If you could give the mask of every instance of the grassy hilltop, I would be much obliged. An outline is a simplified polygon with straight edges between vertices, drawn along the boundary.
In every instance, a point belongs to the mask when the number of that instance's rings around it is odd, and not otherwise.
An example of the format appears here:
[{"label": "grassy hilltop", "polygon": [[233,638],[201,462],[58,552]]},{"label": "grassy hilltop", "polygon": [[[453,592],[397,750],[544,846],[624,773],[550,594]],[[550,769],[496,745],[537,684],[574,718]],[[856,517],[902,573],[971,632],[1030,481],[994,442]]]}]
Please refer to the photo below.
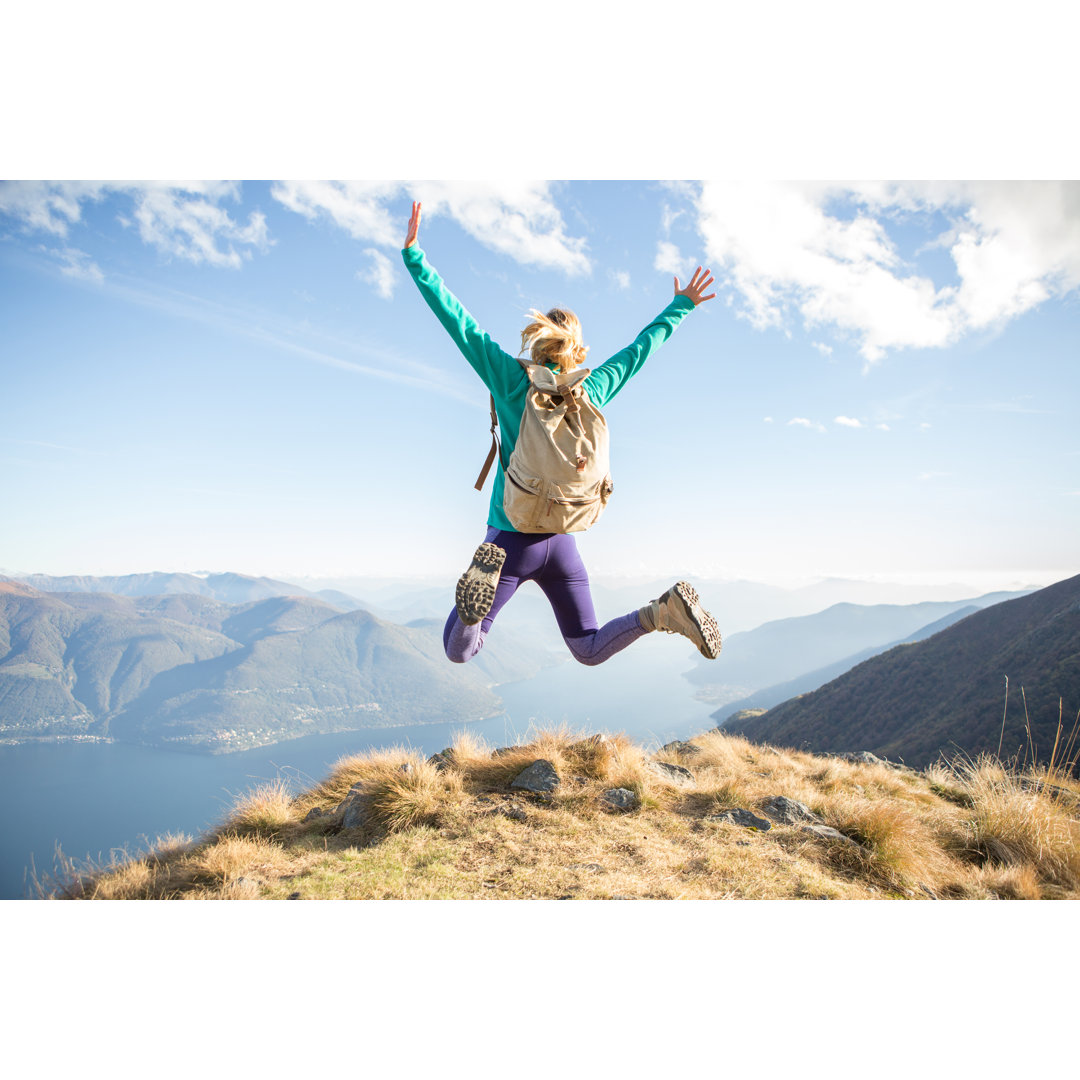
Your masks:
[{"label": "grassy hilltop", "polygon": [[[202,839],[166,838],[149,854],[93,869],[72,866],[50,893],[59,898],[119,899],[730,898],[1080,898],[1080,785],[1051,763],[1019,772],[990,757],[913,771],[872,758],[821,756],[754,743],[715,731],[651,754],[625,737],[584,736],[562,731],[538,733],[531,744],[493,750],[467,734],[432,760],[402,748],[344,758],[320,784],[294,795],[282,780],[243,796],[225,822]],[[537,761],[546,761],[548,791],[521,791],[512,784]]]}]

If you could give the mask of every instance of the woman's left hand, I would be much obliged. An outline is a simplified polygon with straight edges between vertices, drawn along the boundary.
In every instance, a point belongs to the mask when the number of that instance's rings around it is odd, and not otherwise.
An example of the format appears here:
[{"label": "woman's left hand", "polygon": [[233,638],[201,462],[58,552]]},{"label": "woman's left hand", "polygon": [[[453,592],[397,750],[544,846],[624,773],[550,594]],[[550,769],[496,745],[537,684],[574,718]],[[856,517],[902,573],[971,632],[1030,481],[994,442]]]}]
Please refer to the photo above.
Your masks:
[{"label": "woman's left hand", "polygon": [[715,281],[707,267],[702,273],[702,269],[699,265],[685,288],[680,289],[678,276],[674,278],[675,295],[684,295],[691,299],[695,306],[715,297],[716,292],[706,295],[702,295],[705,289]]}]

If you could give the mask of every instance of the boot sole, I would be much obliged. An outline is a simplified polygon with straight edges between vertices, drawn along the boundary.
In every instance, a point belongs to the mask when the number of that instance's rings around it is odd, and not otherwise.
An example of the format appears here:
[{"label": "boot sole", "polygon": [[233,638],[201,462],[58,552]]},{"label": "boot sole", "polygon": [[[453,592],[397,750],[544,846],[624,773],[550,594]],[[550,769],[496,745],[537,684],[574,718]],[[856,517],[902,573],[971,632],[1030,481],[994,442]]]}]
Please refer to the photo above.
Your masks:
[{"label": "boot sole", "polygon": [[680,581],[673,587],[673,591],[683,603],[686,615],[695,626],[701,638],[697,645],[701,654],[710,660],[718,657],[722,648],[722,639],[720,630],[713,616],[703,608],[696,590],[688,582]]},{"label": "boot sole", "polygon": [[474,625],[480,622],[490,612],[495,596],[495,592],[506,556],[505,551],[493,543],[483,543],[477,548],[470,566],[458,581],[455,594],[457,615],[465,625]]}]

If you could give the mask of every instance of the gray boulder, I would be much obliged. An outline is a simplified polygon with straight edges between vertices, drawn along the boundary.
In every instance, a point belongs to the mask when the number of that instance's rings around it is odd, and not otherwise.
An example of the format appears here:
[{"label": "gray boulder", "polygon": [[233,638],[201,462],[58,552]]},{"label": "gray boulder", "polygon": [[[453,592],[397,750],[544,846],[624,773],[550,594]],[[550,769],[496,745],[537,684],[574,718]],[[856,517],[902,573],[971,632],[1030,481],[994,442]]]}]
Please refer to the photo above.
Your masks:
[{"label": "gray boulder", "polygon": [[511,783],[511,788],[542,794],[553,792],[559,786],[560,778],[552,763],[544,758],[534,762],[519,774]]},{"label": "gray boulder", "polygon": [[802,826],[802,831],[830,841],[838,841],[850,845],[858,846],[857,842],[841,833],[836,829],[823,824],[811,824]]},{"label": "gray boulder", "polygon": [[692,786],[695,781],[693,773],[685,767],[665,762],[647,760],[645,764],[649,771],[663,780],[681,787]]},{"label": "gray boulder", "polygon": [[846,753],[838,755],[842,759],[853,763],[880,764],[884,763],[883,760],[871,752],[863,751]]},{"label": "gray boulder", "polygon": [[632,791],[625,788],[614,788],[603,791],[600,796],[600,801],[609,808],[620,811],[629,811],[640,807],[640,798]]},{"label": "gray boulder", "polygon": [[788,825],[794,825],[802,823],[822,823],[821,818],[811,812],[807,806],[799,801],[782,796],[773,796],[762,803],[760,808],[766,816],[778,823]]},{"label": "gray boulder", "polygon": [[661,753],[669,753],[689,755],[700,754],[701,748],[688,742],[678,740],[674,740],[664,745],[661,749]]},{"label": "gray boulder", "polygon": [[731,823],[764,832],[770,830],[772,826],[771,822],[745,809],[737,808],[714,815],[709,815],[706,820]]},{"label": "gray boulder", "polygon": [[443,771],[451,766],[453,762],[453,749],[448,747],[430,757],[427,762],[435,767],[437,771]]},{"label": "gray boulder", "polygon": [[303,819],[303,823],[307,823],[322,817],[327,816],[327,811],[317,806],[311,809]]},{"label": "gray boulder", "polygon": [[367,794],[362,783],[358,783],[353,785],[346,797],[338,808],[343,810],[342,829],[351,829],[361,827],[365,822],[370,811],[371,803],[371,796]]}]

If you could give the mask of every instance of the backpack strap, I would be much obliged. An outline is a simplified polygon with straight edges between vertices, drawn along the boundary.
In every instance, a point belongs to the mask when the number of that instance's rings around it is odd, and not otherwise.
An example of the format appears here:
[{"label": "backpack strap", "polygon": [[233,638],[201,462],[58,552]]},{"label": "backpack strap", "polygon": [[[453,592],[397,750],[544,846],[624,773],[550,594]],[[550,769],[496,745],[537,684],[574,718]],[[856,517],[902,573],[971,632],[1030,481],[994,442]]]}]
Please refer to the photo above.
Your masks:
[{"label": "backpack strap", "polygon": [[480,473],[474,485],[476,491],[481,491],[496,457],[498,454],[502,466],[501,455],[501,446],[497,435],[498,420],[493,396],[489,395],[490,407],[492,444]]}]

